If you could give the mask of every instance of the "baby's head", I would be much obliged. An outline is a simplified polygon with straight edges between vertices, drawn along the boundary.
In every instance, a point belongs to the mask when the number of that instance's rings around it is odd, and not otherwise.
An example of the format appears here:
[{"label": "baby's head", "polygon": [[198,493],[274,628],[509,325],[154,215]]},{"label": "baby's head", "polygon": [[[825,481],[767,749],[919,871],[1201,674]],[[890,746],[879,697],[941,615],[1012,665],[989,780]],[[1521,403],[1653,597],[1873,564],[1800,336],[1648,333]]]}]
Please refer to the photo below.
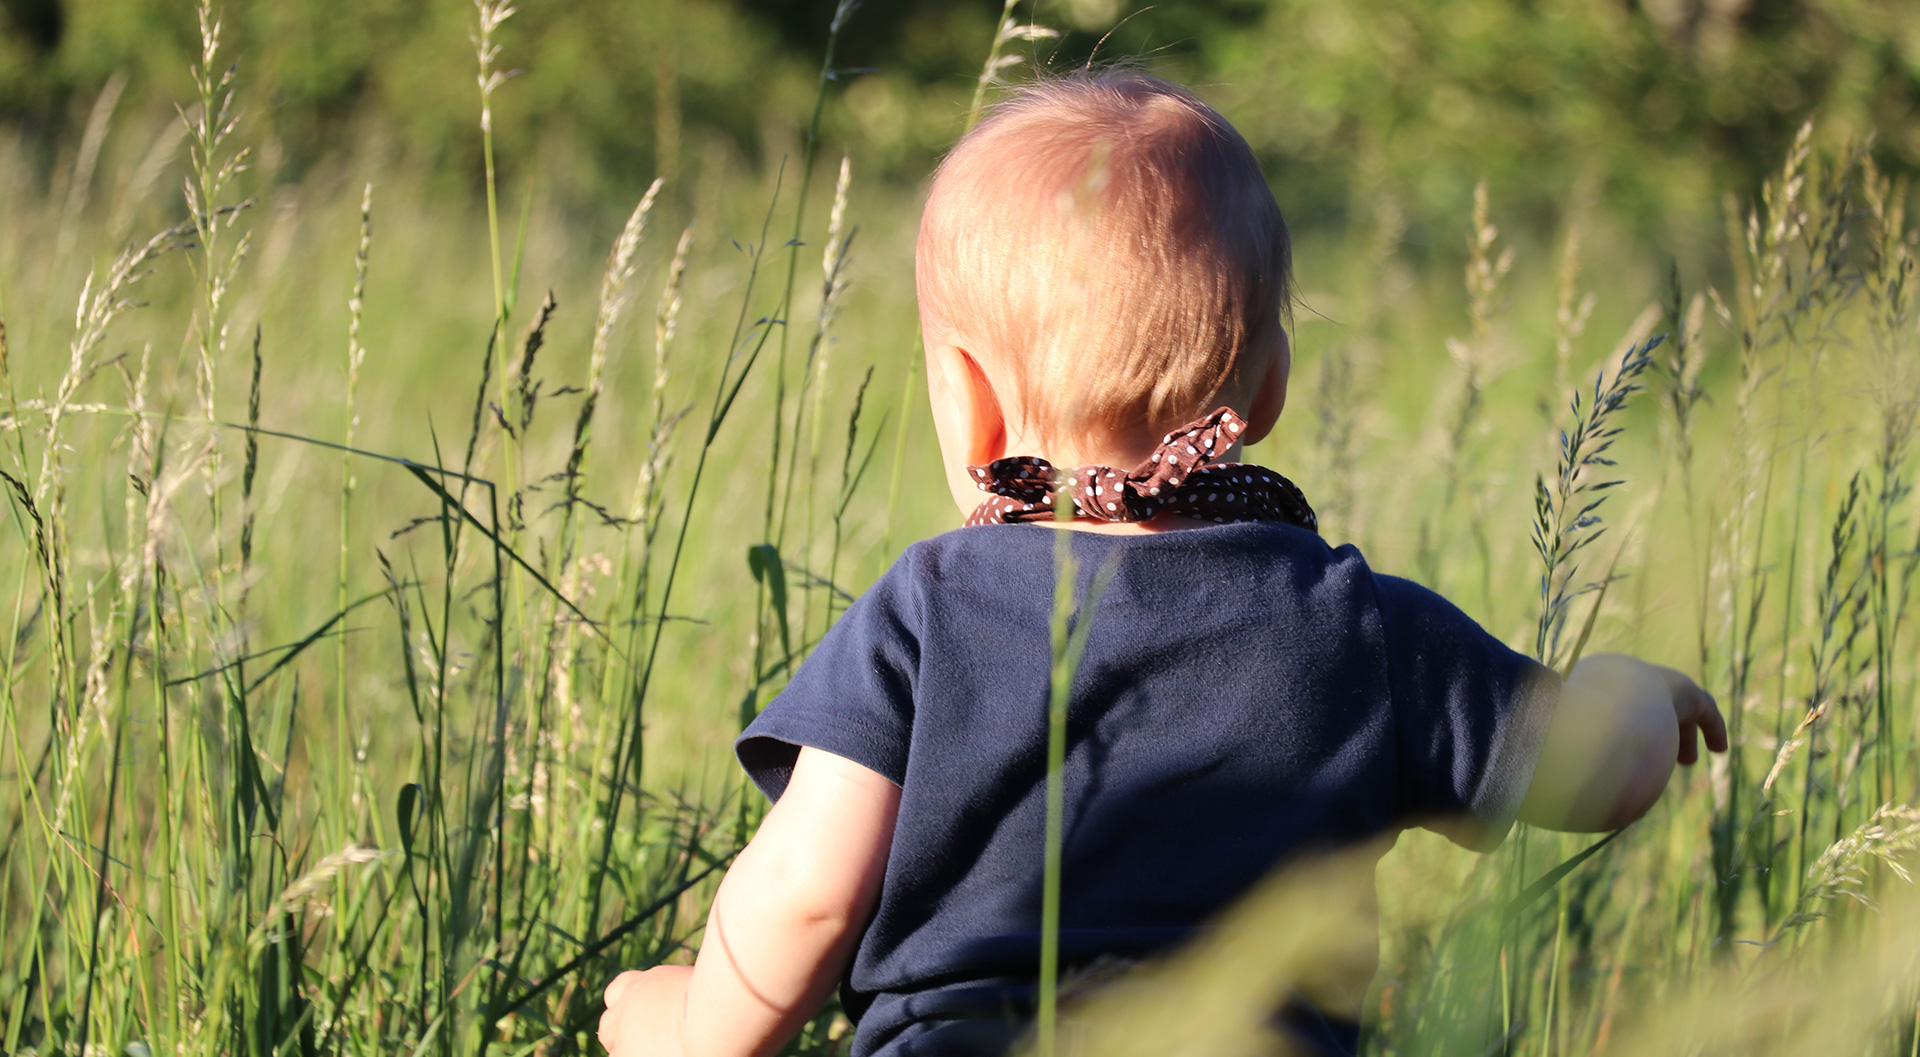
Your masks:
[{"label": "baby's head", "polygon": [[980,498],[963,467],[1009,455],[1038,454],[1063,467],[1097,462],[1130,469],[1164,434],[1224,404],[1250,420],[1249,441],[1270,429],[1284,402],[1289,356],[1284,326],[1291,285],[1289,232],[1248,145],[1221,116],[1179,86],[1123,69],[1053,78],[1019,90],[963,138],[936,172],[917,240],[917,287],[935,414],[951,484],[963,509]]}]

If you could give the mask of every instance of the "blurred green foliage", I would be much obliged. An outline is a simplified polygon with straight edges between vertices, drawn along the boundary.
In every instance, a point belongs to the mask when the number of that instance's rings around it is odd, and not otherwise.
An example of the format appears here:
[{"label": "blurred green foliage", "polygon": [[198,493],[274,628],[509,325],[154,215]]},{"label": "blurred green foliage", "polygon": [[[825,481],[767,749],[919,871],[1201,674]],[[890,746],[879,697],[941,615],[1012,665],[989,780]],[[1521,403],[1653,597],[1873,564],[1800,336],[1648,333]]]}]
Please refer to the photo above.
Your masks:
[{"label": "blurred green foliage", "polygon": [[[1920,12],[1906,0],[1171,0],[1037,0],[1018,16],[1064,31],[1061,39],[1032,45],[1024,70],[1127,57],[1202,87],[1246,133],[1268,162],[1289,213],[1304,227],[1349,223],[1381,212],[1419,245],[1423,226],[1456,232],[1473,182],[1488,177],[1500,201],[1541,221],[1568,205],[1603,207],[1654,241],[1710,216],[1719,187],[1751,192],[1800,124],[1813,117],[1828,140],[1877,134],[1881,164],[1898,171],[1920,168]],[[758,162],[785,151],[808,111],[836,0],[526,0],[503,32],[504,63],[524,71],[497,103],[508,175],[518,159],[578,198],[628,197],[656,173],[681,175],[687,154],[718,144]],[[469,179],[479,147],[468,0],[228,0],[224,15],[260,120],[293,174],[370,129],[391,137],[414,163]],[[827,127],[873,173],[914,181],[952,137],[1001,7],[997,0],[900,0],[862,5],[842,33]],[[48,166],[73,142],[102,86],[123,73],[130,103],[161,111],[182,97],[196,28],[186,0],[0,0],[0,119],[26,127],[41,144]]]},{"label": "blurred green foliage", "polygon": [[[501,33],[504,66],[522,72],[495,102],[496,131],[509,149],[505,160],[542,158],[543,175],[557,155],[576,158],[590,187],[608,179],[624,193],[651,180],[663,144],[671,152],[682,112],[693,126],[749,143],[762,124],[796,122],[814,86],[803,59],[782,51],[769,27],[725,4],[701,0],[594,1],[523,0]],[[480,143],[470,0],[229,0],[218,7],[252,112],[292,176],[371,131],[393,137],[413,163],[440,170],[475,171]],[[128,80],[126,107],[184,102],[198,34],[192,3],[179,0],[60,0],[65,21],[52,48],[39,47],[15,16],[0,43],[0,116],[26,124],[50,144],[77,137],[93,99],[117,72]],[[51,5],[55,0],[6,0],[7,9]]]},{"label": "blurred green foliage", "polygon": [[1824,140],[1855,139],[1877,131],[1884,164],[1909,170],[1920,164],[1920,7],[1907,0],[1349,0],[1338,3],[1278,0],[1256,31],[1227,40],[1215,66],[1228,105],[1248,137],[1276,161],[1276,175],[1303,170],[1309,208],[1337,211],[1380,188],[1405,189],[1412,219],[1462,211],[1474,181],[1485,176],[1508,206],[1602,203],[1649,224],[1696,215],[1724,189],[1750,196],[1784,152],[1798,126],[1812,118]]}]

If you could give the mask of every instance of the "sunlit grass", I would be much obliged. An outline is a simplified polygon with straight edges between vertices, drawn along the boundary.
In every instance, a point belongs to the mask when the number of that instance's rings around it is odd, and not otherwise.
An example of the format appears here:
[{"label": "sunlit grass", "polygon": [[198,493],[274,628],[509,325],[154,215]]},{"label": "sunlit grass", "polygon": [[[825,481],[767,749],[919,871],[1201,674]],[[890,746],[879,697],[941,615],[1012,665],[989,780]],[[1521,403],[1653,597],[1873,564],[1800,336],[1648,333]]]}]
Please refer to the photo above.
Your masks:
[{"label": "sunlit grass", "polygon": [[[8,649],[0,652],[0,1027],[6,1052],[165,1053],[583,1051],[614,968],[687,956],[714,877],[758,818],[727,746],[843,606],[905,543],[954,523],[916,384],[911,190],[872,183],[813,136],[759,172],[736,160],[582,222],[530,189],[489,183],[490,208],[444,199],[433,179],[350,152],[292,183],[237,168],[247,131],[221,122],[224,59],[209,19],[198,104],[168,125],[98,119],[97,166],[39,190],[14,144],[0,143],[0,317],[7,329],[0,445],[14,544],[0,549]],[[1480,195],[1458,271],[1412,274],[1389,223],[1304,245],[1297,370],[1282,427],[1250,457],[1288,471],[1318,503],[1327,536],[1446,593],[1508,642],[1565,664],[1580,650],[1623,649],[1697,673],[1733,719],[1736,752],[1680,778],[1649,818],[1556,877],[1591,840],[1523,830],[1484,859],[1414,831],[1382,860],[1383,961],[1364,1007],[1371,1053],[1642,1053],[1708,1039],[1732,1052],[1809,1052],[1824,1037],[1875,1053],[1914,1052],[1916,918],[1898,894],[1881,917],[1859,900],[1902,889],[1920,766],[1912,587],[1920,553],[1911,451],[1920,381],[1909,193],[1855,154],[1820,152],[1804,137],[1757,204],[1730,204],[1726,276],[1677,275],[1604,239],[1562,232],[1551,250],[1498,231],[1499,202]],[[1368,908],[1314,901],[1325,877],[1240,910],[1248,928],[1111,994],[1125,1016],[1067,994],[1059,1047],[1232,1053],[1249,1016],[1328,959],[1299,915],[1344,927]],[[796,1048],[832,1052],[830,1010]]]}]

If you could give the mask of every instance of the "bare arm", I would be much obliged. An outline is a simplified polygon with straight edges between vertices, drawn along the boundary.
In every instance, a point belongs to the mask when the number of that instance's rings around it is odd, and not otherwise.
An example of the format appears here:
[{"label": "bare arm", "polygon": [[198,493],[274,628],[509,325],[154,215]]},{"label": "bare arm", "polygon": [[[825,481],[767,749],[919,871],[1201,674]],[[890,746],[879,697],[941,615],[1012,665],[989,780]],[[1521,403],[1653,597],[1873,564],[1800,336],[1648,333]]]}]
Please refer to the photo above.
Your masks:
[{"label": "bare arm", "polygon": [[1660,798],[1676,762],[1689,766],[1698,760],[1696,733],[1703,736],[1710,751],[1723,752],[1728,748],[1726,727],[1713,698],[1682,673],[1618,654],[1600,654],[1581,659],[1563,685],[1519,818],[1528,823],[1556,830],[1594,832],[1617,829],[1639,818]]},{"label": "bare arm", "polygon": [[819,1007],[840,977],[878,900],[901,792],[891,781],[849,760],[818,750],[802,747],[789,785],[730,869],[716,894],[696,964],[624,973],[608,986],[599,1037],[614,1057],[763,1057],[774,1054]]}]

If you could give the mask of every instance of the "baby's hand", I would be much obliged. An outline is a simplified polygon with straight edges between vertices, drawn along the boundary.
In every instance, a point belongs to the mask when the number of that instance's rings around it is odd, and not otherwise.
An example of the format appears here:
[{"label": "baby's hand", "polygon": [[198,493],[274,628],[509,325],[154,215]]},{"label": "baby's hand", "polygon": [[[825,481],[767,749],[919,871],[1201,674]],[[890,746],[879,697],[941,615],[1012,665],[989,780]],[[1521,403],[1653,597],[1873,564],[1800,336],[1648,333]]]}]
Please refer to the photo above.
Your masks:
[{"label": "baby's hand", "polygon": [[1562,686],[1519,818],[1532,824],[1566,831],[1595,832],[1621,828],[1644,814],[1661,795],[1676,763],[1691,764],[1698,760],[1698,739],[1703,735],[1709,749],[1721,753],[1728,749],[1727,729],[1713,698],[1683,673],[1618,654],[1599,654],[1580,659]]},{"label": "baby's hand", "polygon": [[[1597,654],[1581,659],[1570,674],[1570,681],[1580,683],[1622,699],[1638,696],[1670,701],[1678,728],[1677,763],[1691,766],[1699,760],[1698,739],[1703,736],[1709,750],[1716,753],[1728,751],[1728,731],[1715,699],[1684,673],[1621,654]],[[1645,688],[1638,691],[1631,689],[1636,683]]]},{"label": "baby's hand", "polygon": [[661,966],[645,971],[628,971],[617,976],[604,991],[606,1010],[600,1021],[598,1039],[612,1057],[683,1057],[681,1032],[686,991],[694,969],[688,966]]},{"label": "baby's hand", "polygon": [[1728,730],[1714,698],[1685,674],[1671,669],[1653,666],[1667,681],[1679,727],[1680,741],[1677,760],[1681,765],[1693,765],[1698,759],[1696,732],[1704,739],[1708,749],[1716,753],[1728,752],[1729,746]]}]

